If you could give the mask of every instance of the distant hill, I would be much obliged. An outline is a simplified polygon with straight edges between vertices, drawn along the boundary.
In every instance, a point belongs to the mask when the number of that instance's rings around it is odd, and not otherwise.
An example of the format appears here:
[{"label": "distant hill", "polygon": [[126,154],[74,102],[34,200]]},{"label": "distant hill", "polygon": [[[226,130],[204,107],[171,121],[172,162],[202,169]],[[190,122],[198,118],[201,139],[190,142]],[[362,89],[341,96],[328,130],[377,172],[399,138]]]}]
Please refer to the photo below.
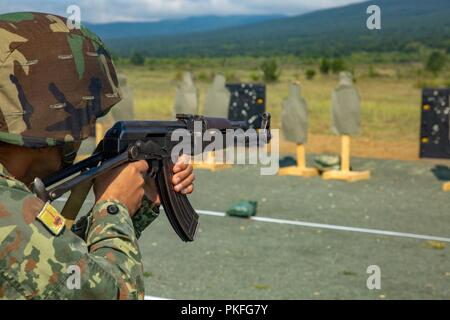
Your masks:
[{"label": "distant hill", "polygon": [[[298,55],[319,56],[341,54],[348,54],[354,51],[383,52],[390,51],[414,51],[423,44],[429,47],[450,48],[450,0],[372,0],[372,1],[319,11],[293,17],[276,19],[243,26],[228,28],[212,31],[152,38],[116,39],[107,42],[114,51],[123,55],[129,55],[134,49],[143,52],[150,56],[159,57],[216,56],[294,54]],[[381,7],[382,19],[382,30],[368,30],[366,26],[367,15],[366,10],[369,4],[375,4]]]},{"label": "distant hill", "polygon": [[254,16],[242,15],[234,16],[211,16],[193,17],[182,19],[170,19],[157,22],[127,22],[99,24],[86,24],[86,26],[99,35],[103,39],[131,38],[142,37],[151,38],[157,36],[177,35],[190,33],[210,31],[232,27],[241,26],[272,20],[283,17],[282,15],[258,15]]}]

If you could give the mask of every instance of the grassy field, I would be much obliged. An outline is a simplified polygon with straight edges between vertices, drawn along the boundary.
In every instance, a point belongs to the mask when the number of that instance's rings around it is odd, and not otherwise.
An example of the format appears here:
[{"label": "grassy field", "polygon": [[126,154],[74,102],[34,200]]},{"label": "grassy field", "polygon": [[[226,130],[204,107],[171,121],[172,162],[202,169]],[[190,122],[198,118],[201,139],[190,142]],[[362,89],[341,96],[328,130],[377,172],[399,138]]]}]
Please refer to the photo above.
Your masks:
[{"label": "grassy field", "polygon": [[[364,157],[387,158],[409,160],[417,159],[421,97],[421,88],[425,86],[446,86],[449,78],[445,72],[440,78],[434,78],[424,73],[422,65],[418,63],[368,66],[360,65],[353,67],[357,82],[356,83],[362,99],[362,134],[355,138],[353,144],[353,154]],[[337,75],[318,75],[312,80],[305,80],[304,71],[311,66],[285,65],[282,69],[282,73],[278,82],[267,85],[267,107],[273,118],[273,128],[280,127],[280,118],[283,98],[288,95],[288,84],[292,81],[300,81],[302,93],[308,102],[310,131],[308,150],[315,153],[330,153],[339,151],[339,139],[331,135],[330,128],[331,117],[330,107],[331,93],[337,82]],[[141,118],[156,119],[166,119],[171,118],[177,82],[184,68],[176,65],[157,68],[153,65],[137,66],[119,65],[119,70],[126,75],[134,94],[137,115]],[[192,70],[197,79],[196,84],[200,91],[200,111],[202,111],[205,93],[214,72],[220,72],[226,75],[229,81],[251,82],[257,72],[254,67],[229,66],[214,68],[210,66],[197,66]],[[281,153],[293,152],[294,145],[285,141],[281,141]]]}]

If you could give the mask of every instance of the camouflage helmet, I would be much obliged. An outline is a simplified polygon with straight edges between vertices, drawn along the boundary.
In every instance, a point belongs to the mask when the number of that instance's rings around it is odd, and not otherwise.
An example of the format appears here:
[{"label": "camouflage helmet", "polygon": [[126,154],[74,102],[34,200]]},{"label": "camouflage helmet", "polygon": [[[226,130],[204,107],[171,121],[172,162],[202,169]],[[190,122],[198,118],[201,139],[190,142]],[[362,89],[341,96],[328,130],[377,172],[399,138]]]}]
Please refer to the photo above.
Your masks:
[{"label": "camouflage helmet", "polygon": [[95,120],[108,112],[111,107],[122,99],[115,70],[111,57],[101,40],[94,34],[85,28],[70,30],[66,24],[66,19],[52,14],[21,12],[0,15],[0,141],[35,148],[57,145],[80,141],[88,137]]}]

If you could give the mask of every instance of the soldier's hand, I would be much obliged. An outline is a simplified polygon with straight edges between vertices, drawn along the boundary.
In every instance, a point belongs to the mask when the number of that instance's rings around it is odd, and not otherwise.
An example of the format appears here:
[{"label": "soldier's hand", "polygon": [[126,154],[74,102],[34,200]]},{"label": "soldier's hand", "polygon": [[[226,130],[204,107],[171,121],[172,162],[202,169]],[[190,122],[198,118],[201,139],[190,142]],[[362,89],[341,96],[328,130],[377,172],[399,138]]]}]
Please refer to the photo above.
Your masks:
[{"label": "soldier's hand", "polygon": [[144,178],[149,168],[148,164],[145,160],[141,160],[123,165],[111,170],[95,179],[94,188],[95,197],[97,202],[104,200],[116,200],[125,205],[128,209],[130,216],[134,215],[141,205],[144,194],[144,190],[145,182]]},{"label": "soldier's hand", "polygon": [[[186,155],[182,155],[175,164],[173,168],[173,175],[172,182],[174,191],[184,194],[188,194],[192,193],[194,189],[193,182],[195,180],[195,176],[193,171],[193,167],[190,161],[190,157]],[[154,179],[150,178],[146,181],[145,192],[146,196],[155,204],[160,205],[160,197],[157,191],[156,185]]]},{"label": "soldier's hand", "polygon": [[173,172],[174,174],[172,180],[173,185],[175,191],[184,194],[189,194],[193,192],[193,181],[195,180],[195,176],[193,172],[193,167],[190,161],[190,157],[186,155],[182,155],[175,164],[173,168]]}]

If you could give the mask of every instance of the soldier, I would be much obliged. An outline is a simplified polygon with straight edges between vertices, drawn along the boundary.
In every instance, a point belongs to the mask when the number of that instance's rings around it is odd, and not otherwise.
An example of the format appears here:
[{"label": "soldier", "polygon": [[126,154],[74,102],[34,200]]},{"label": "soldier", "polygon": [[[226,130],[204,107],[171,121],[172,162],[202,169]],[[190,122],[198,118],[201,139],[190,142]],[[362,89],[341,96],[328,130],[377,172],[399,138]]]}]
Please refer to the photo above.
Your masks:
[{"label": "soldier", "polygon": [[[50,203],[44,203],[30,191],[30,185],[35,176],[42,178],[72,163],[81,141],[89,135],[89,128],[122,98],[112,60],[100,39],[86,29],[69,30],[64,18],[49,14],[31,13],[0,14],[0,298],[13,299],[140,299],[144,298],[143,269],[137,240],[142,230],[157,216],[160,201],[153,181],[144,181],[143,175],[149,170],[147,162],[141,161],[122,166],[96,179],[94,184],[95,204],[87,217],[76,225],[77,234],[65,228],[64,219]],[[193,192],[193,177],[192,166],[180,159],[174,167],[174,189],[185,194]],[[79,270],[79,279],[70,282],[71,277]]]}]

